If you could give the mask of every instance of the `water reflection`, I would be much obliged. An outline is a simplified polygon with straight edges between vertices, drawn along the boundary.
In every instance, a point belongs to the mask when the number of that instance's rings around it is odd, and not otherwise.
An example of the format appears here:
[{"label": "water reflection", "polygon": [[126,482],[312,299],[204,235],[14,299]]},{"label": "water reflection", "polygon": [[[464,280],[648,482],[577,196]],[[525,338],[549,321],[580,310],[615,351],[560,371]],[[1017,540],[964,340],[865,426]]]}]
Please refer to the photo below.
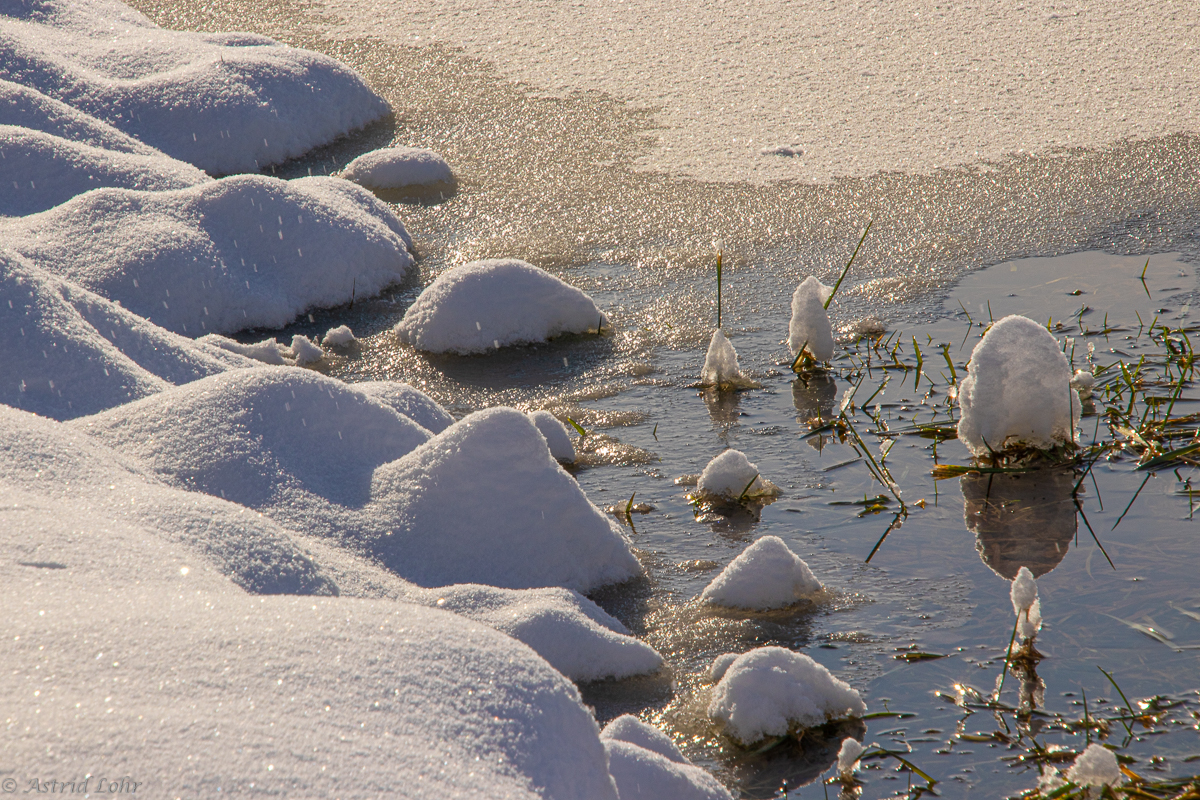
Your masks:
[{"label": "water reflection", "polygon": [[701,394],[710,416],[714,424],[722,428],[727,428],[737,423],[740,415],[739,407],[740,395],[739,390],[710,387],[704,389]]},{"label": "water reflection", "polygon": [[837,385],[835,379],[827,374],[816,374],[806,377],[797,377],[792,383],[793,404],[797,412],[797,421],[803,424],[814,418],[826,419],[832,416],[837,397]]},{"label": "water reflection", "polygon": [[799,735],[783,737],[775,742],[734,756],[729,771],[736,781],[744,798],[761,799],[782,797],[790,791],[817,781],[836,764],[838,751],[844,738],[851,737],[861,740],[867,731],[862,720],[845,720],[802,731]]},{"label": "water reflection", "polygon": [[1073,469],[1045,469],[1023,474],[968,474],[961,478],[960,487],[965,501],[964,518],[967,529],[976,535],[977,549],[984,563],[1007,581],[1014,579],[1021,566],[1027,566],[1036,578],[1048,573],[1062,561],[1076,532],[1076,509],[1072,493],[1076,480]]}]

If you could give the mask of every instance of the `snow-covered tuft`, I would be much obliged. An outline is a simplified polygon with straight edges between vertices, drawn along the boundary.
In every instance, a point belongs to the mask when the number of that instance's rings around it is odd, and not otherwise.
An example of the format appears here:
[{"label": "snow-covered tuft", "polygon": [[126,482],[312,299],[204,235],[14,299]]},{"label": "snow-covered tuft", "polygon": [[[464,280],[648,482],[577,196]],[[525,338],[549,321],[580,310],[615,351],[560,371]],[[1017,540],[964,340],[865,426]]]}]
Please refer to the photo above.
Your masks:
[{"label": "snow-covered tuft", "polygon": [[527,262],[515,259],[496,259],[472,262],[446,271],[424,290],[395,327],[398,338],[420,350],[429,352],[480,353],[510,345],[541,342],[557,335],[597,331],[605,320],[596,305],[586,294]]},{"label": "snow-covered tuft", "polygon": [[778,536],[765,536],[754,543],[733,560],[700,594],[701,601],[720,606],[764,610],[786,607],[815,594],[823,588],[804,561],[791,550]]},{"label": "snow-covered tuft", "polygon": [[630,715],[624,715],[610,722],[600,734],[609,756],[609,768],[615,782],[620,800],[661,800],[666,797],[675,800],[733,800],[728,791],[707,772],[695,766],[681,754],[676,746],[665,734]]},{"label": "snow-covered tuft", "polygon": [[1018,618],[1018,632],[1020,636],[1026,639],[1032,638],[1040,630],[1042,622],[1037,584],[1031,571],[1023,565],[1011,585],[1010,595],[1014,611]]},{"label": "snow-covered tuft", "polygon": [[798,354],[802,348],[808,351],[817,362],[828,361],[833,357],[834,344],[831,325],[824,304],[832,292],[832,288],[823,284],[814,276],[809,276],[799,284],[792,297],[791,304],[792,314],[789,326],[788,347],[793,354]]},{"label": "snow-covered tuft", "polygon": [[358,341],[350,328],[345,324],[329,329],[325,334],[321,341],[322,346],[327,347],[346,347]]},{"label": "snow-covered tuft", "polygon": [[26,217],[0,219],[0,238],[31,263],[107,298],[166,329],[191,336],[230,332],[252,327],[282,328],[307,308],[344,304],[355,294],[366,297],[404,278],[413,261],[408,251],[411,240],[392,210],[368,191],[337,178],[317,177],[285,181],[263,176],[236,176],[173,191],[146,192],[123,189],[97,189],[47,211]]},{"label": "snow-covered tuft", "polygon": [[1066,779],[1080,786],[1112,786],[1123,782],[1124,778],[1114,753],[1098,743],[1091,743],[1077,759],[1066,774]]},{"label": "snow-covered tuft", "polygon": [[837,768],[839,775],[844,778],[851,777],[858,770],[860,757],[864,751],[863,745],[854,738],[848,737],[843,740],[837,759]]},{"label": "snow-covered tuft", "polygon": [[290,349],[295,364],[302,366],[320,361],[324,356],[324,352],[321,347],[305,336],[297,334],[293,336]]},{"label": "snow-covered tuft", "polygon": [[743,453],[737,450],[729,449],[712,459],[702,472],[697,485],[698,493],[702,496],[736,502],[739,498],[771,497],[778,495],[779,491],[778,487],[761,477],[757,467],[747,459]]},{"label": "snow-covered tuft", "polygon": [[412,186],[449,185],[454,183],[454,175],[449,165],[441,155],[430,150],[405,147],[388,147],[365,153],[352,160],[341,173],[341,177],[371,189],[399,189]]},{"label": "snow-covered tuft", "polygon": [[1081,405],[1078,395],[1071,385],[1072,373],[1056,339],[1041,325],[1025,317],[1011,315],[994,324],[974,349],[969,363],[969,375],[962,380],[958,394],[961,416],[958,426],[958,437],[975,456],[983,456],[1019,444],[1040,449],[1075,440],[1073,427],[1080,419]]},{"label": "snow-covered tuft", "polygon": [[292,158],[385,116],[391,110],[352,69],[324,55],[286,46],[260,35],[177,32],[160,28],[141,14],[114,0],[48,0],[44,2],[7,4],[0,20],[0,78],[21,83],[109,124],[152,147],[215,175],[251,171]]},{"label": "snow-covered tuft", "polygon": [[564,463],[574,463],[576,456],[574,446],[566,428],[553,414],[544,410],[538,410],[528,415],[545,438],[553,457],[558,461]]},{"label": "snow-covered tuft", "polygon": [[350,388],[364,394],[402,414],[434,434],[438,434],[454,423],[454,419],[435,401],[423,392],[409,385],[393,381],[366,381],[353,384]]},{"label": "snow-covered tuft", "polygon": [[1074,374],[1071,380],[1071,385],[1077,392],[1082,402],[1088,400],[1092,395],[1095,383],[1095,378],[1093,372],[1079,368]]},{"label": "snow-covered tuft", "polygon": [[709,678],[712,683],[716,683],[720,681],[732,663],[737,660],[740,654],[734,653],[724,653],[715,658],[710,668]]},{"label": "snow-covered tuft", "polygon": [[746,378],[740,371],[736,351],[720,329],[716,329],[712,335],[701,374],[701,384],[725,389],[757,386],[754,382]]},{"label": "snow-covered tuft", "polygon": [[779,647],[761,647],[741,655],[730,665],[714,689],[708,711],[710,718],[722,724],[727,735],[746,746],[768,736],[782,736],[791,730],[820,726],[832,720],[863,715],[867,709],[858,692],[808,656]]}]

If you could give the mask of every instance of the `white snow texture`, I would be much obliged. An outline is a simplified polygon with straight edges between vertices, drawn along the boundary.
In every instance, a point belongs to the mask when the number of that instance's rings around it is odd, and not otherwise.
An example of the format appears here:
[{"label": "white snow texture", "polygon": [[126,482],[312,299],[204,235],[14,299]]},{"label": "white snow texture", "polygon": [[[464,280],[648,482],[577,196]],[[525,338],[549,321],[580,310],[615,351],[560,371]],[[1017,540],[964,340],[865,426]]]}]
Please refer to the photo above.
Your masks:
[{"label": "white snow texture", "polygon": [[727,501],[735,501],[743,496],[748,497],[771,496],[778,493],[777,487],[762,478],[757,468],[740,450],[728,449],[711,460],[702,472],[697,485],[698,492],[703,496],[723,499]]},{"label": "white snow texture", "polygon": [[568,432],[565,426],[550,412],[542,410],[529,413],[530,418],[546,440],[553,457],[561,463],[573,463],[576,457],[576,453]]},{"label": "white snow texture", "polygon": [[681,754],[676,746],[665,734],[630,715],[624,715],[611,721],[600,734],[609,758],[609,769],[613,776],[620,800],[732,800],[732,795],[708,773],[695,766]]},{"label": "white snow texture", "polygon": [[1124,778],[1115,754],[1098,743],[1093,743],[1088,745],[1084,752],[1078,756],[1071,768],[1066,773],[1067,780],[1082,786],[1094,786],[1115,785],[1123,782]]},{"label": "white snow texture", "polygon": [[806,655],[775,646],[757,648],[740,656],[730,664],[714,689],[708,711],[710,718],[723,725],[726,734],[746,746],[768,736],[780,736],[795,728],[807,728],[822,725],[831,720],[862,715],[867,710],[858,692]]},{"label": "white snow texture", "polygon": [[515,259],[492,259],[471,262],[445,271],[420,294],[394,329],[399,339],[422,351],[467,354],[486,352],[503,346],[541,342],[560,334],[596,331],[603,323],[603,315],[586,294],[527,262]]},{"label": "white snow texture", "polygon": [[722,331],[718,328],[713,332],[701,374],[701,383],[706,386],[713,386],[721,388],[737,388],[751,384],[740,371],[736,351]]},{"label": "white snow texture", "polygon": [[794,355],[799,353],[802,348],[808,351],[817,362],[829,361],[833,356],[834,344],[831,325],[824,304],[832,292],[832,288],[823,284],[814,276],[810,275],[798,285],[792,296],[791,305],[792,316],[789,324],[788,347]]},{"label": "white snow texture", "polygon": [[969,373],[961,382],[958,395],[961,414],[957,436],[977,458],[1019,444],[1041,449],[1074,440],[1073,426],[1080,421],[1081,404],[1075,389],[1071,387],[1072,372],[1057,340],[1040,324],[1022,316],[1010,315],[994,324],[973,350],[969,365]]},{"label": "white snow texture", "polygon": [[429,150],[404,147],[388,147],[364,153],[351,161],[341,173],[341,177],[368,188],[377,189],[397,189],[413,186],[423,186],[454,183],[454,175],[449,165],[441,155]]},{"label": "white snow texture", "polygon": [[778,536],[765,536],[754,543],[735,558],[700,594],[701,601],[720,606],[764,610],[787,607],[815,594],[823,588],[806,563],[787,546]]},{"label": "white snow texture", "polygon": [[848,737],[843,740],[837,758],[837,769],[840,776],[845,777],[851,777],[859,766],[859,759],[864,751],[863,745],[855,739]]},{"label": "white snow texture", "polygon": [[1031,639],[1040,631],[1042,621],[1037,583],[1028,567],[1022,566],[1012,583],[1010,591],[1010,595],[1014,611],[1018,618],[1017,631],[1020,636],[1025,639]]}]

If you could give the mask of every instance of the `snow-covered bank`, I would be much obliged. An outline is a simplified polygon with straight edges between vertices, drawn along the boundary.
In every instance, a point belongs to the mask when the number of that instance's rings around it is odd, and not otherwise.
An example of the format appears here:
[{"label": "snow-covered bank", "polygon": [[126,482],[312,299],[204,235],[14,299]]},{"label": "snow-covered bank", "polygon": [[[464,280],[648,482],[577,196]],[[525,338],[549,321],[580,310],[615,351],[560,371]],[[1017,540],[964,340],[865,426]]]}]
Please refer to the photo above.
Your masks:
[{"label": "snow-covered bank", "polygon": [[390,208],[363,189],[341,179],[318,177],[284,181],[264,176],[236,176],[175,191],[152,192],[100,188],[40,214],[0,220],[0,232],[8,246],[38,266],[115,301],[166,329],[190,335],[230,332],[250,327],[282,327],[307,308],[348,303],[354,294],[366,297],[404,278],[413,261],[408,251],[411,239]]},{"label": "snow-covered bank", "polygon": [[297,156],[385,116],[391,110],[353,70],[325,55],[285,46],[260,35],[176,32],[157,27],[141,14],[114,0],[52,0],[35,4],[7,4],[0,19],[0,78],[26,85],[108,123],[144,143],[216,175],[250,171]]}]

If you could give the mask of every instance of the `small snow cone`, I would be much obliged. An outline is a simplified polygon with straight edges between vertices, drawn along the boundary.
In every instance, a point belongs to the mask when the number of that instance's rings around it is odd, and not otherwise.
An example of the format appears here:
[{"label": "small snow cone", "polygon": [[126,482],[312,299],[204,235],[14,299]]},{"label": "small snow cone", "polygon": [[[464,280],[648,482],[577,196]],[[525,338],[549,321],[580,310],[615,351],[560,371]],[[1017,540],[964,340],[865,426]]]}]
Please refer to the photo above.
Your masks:
[{"label": "small snow cone", "polygon": [[1123,782],[1124,778],[1115,754],[1101,745],[1093,743],[1077,758],[1074,764],[1066,773],[1066,779],[1078,785],[1098,787],[1116,785]]},{"label": "small snow cone", "polygon": [[718,328],[713,332],[701,375],[701,382],[703,386],[725,389],[750,388],[758,385],[746,378],[740,371],[736,351],[722,331]]},{"label": "small snow cone", "polygon": [[805,562],[789,548],[783,540],[775,536],[767,536],[758,540],[739,555],[705,588],[700,597],[701,601],[717,606],[758,610],[768,610],[790,606],[821,591],[823,587]]},{"label": "small snow cone", "polygon": [[1043,326],[1025,317],[1011,315],[994,324],[972,352],[968,376],[962,380],[958,394],[961,416],[957,429],[959,438],[976,457],[998,453],[1017,444],[1044,450],[1063,443],[1075,443],[1074,425],[1080,419],[1081,405],[1077,392],[1071,385],[1071,369],[1056,340]]},{"label": "small snow cone", "polygon": [[1011,586],[1010,595],[1014,611],[1018,618],[1017,623],[1017,633],[1025,640],[1032,640],[1041,629],[1042,621],[1037,585],[1032,573],[1027,567],[1022,566],[1019,571]]},{"label": "small snow cone", "polygon": [[831,324],[824,304],[832,293],[832,288],[823,284],[815,277],[811,275],[798,285],[793,295],[791,303],[792,315],[789,326],[788,347],[793,354],[798,354],[803,348],[818,362],[828,361],[833,357],[834,345]]},{"label": "small snow cone", "polygon": [[761,497],[776,497],[779,493],[779,487],[761,477],[756,466],[748,460],[742,452],[730,448],[711,460],[702,472],[697,485],[697,493],[699,497],[730,502]]}]

